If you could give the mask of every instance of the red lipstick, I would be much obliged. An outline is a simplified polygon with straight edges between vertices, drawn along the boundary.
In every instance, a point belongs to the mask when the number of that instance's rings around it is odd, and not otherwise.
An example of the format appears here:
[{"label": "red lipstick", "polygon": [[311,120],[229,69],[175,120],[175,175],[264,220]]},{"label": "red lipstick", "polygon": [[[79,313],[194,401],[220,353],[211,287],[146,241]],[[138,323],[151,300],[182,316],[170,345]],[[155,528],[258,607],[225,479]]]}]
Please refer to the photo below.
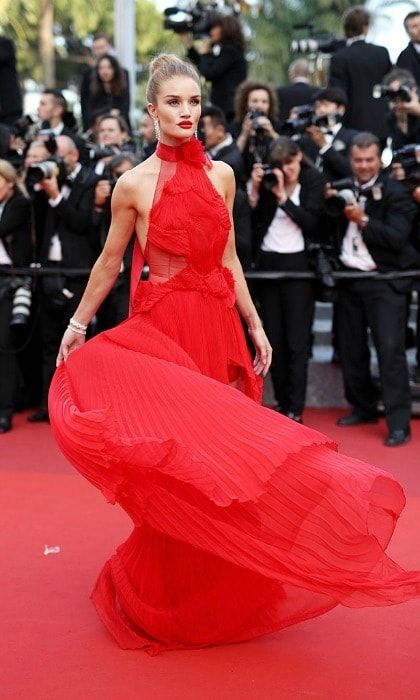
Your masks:
[{"label": "red lipstick", "polygon": [[178,125],[179,126],[182,128],[187,129],[191,128],[193,125],[193,123],[189,121],[181,121],[183,122],[179,122]]}]

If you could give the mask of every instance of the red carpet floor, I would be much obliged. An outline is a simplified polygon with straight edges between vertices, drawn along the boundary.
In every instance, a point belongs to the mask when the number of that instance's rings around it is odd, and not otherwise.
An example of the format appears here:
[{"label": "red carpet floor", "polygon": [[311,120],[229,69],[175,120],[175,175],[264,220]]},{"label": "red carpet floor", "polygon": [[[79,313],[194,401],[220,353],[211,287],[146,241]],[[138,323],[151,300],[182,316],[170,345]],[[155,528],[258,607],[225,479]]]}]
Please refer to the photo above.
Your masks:
[{"label": "red carpet floor", "polygon": [[[100,566],[130,531],[129,519],[119,509],[106,504],[99,493],[74,472],[57,451],[47,425],[29,425],[23,416],[16,417],[13,431],[0,437],[1,599],[0,698],[38,700],[191,700],[281,699],[376,700],[420,700],[420,600],[385,609],[349,610],[341,607],[324,616],[252,642],[197,651],[169,652],[153,658],[143,652],[119,650],[96,616],[88,597]],[[389,551],[407,568],[420,567],[420,421],[414,422],[414,440],[404,448],[383,448],[384,424],[345,429],[334,426],[338,411],[308,410],[305,422],[340,441],[341,451],[388,469],[398,477],[407,492],[407,504]],[[59,553],[44,555],[45,545],[61,548]]]}]

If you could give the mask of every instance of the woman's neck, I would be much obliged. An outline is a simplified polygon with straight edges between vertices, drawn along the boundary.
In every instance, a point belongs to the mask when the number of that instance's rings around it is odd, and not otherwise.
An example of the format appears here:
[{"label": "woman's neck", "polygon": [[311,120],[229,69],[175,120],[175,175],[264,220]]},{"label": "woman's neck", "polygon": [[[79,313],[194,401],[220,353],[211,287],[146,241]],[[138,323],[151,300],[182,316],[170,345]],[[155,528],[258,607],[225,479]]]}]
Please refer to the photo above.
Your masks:
[{"label": "woman's neck", "polygon": [[161,135],[159,141],[161,144],[166,146],[173,147],[178,147],[187,143],[191,141],[192,137],[182,138],[183,139],[176,138],[162,134]]}]

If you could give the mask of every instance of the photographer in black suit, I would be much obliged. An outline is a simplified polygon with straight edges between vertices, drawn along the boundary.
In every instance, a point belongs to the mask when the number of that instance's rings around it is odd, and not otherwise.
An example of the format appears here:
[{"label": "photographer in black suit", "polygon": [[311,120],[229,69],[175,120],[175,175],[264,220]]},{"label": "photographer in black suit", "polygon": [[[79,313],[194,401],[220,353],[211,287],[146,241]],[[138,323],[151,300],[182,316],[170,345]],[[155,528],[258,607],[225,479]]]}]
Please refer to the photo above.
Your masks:
[{"label": "photographer in black suit", "polygon": [[279,106],[279,120],[281,123],[290,116],[290,112],[293,107],[309,104],[312,104],[319,89],[310,84],[310,73],[308,60],[304,58],[298,58],[289,65],[288,73],[290,84],[282,86],[277,89],[277,94]]},{"label": "photographer in black suit", "polygon": [[0,122],[11,125],[17,119],[22,115],[22,97],[17,76],[15,50],[13,42],[8,38],[1,36],[0,39]]},{"label": "photographer in black suit", "polygon": [[206,149],[212,160],[220,160],[230,165],[234,173],[237,187],[233,207],[233,218],[235,230],[235,237],[238,256],[244,269],[249,269],[251,265],[251,213],[245,188],[244,173],[244,164],[242,155],[232,138],[231,134],[226,131],[226,120],[222,111],[218,107],[210,106],[203,109],[200,124]]},{"label": "photographer in black suit", "polygon": [[83,139],[77,135],[74,128],[69,126],[65,123],[68,118],[72,123],[74,118],[67,110],[67,103],[62,93],[58,90],[54,88],[47,88],[42,91],[37,112],[40,123],[40,128],[48,130],[56,137],[61,135],[70,137],[75,143],[79,151],[80,157],[83,163],[87,162],[87,152]]},{"label": "photographer in black suit", "polygon": [[[383,82],[392,92],[388,100],[390,112],[388,116],[388,120],[393,151],[407,144],[420,142],[420,112],[419,89],[412,74],[408,71],[400,68],[396,68],[386,75]],[[391,97],[393,93],[396,97]]]},{"label": "photographer in black suit", "polygon": [[81,165],[79,161],[79,153],[74,142],[68,136],[58,136],[56,155],[62,160],[64,172],[58,177],[54,174],[39,183],[48,196],[48,207],[44,234],[40,251],[40,261],[43,266],[57,269],[57,274],[43,277],[41,300],[42,368],[43,376],[43,394],[40,410],[27,419],[33,422],[48,420],[47,400],[49,387],[55,368],[55,362],[61,338],[69,319],[77,307],[86,284],[86,277],[64,278],[58,268],[84,268],[89,271],[93,263],[94,252],[91,243],[91,217],[93,208],[94,188],[98,178],[91,170]]},{"label": "photographer in black suit", "polygon": [[[31,261],[31,246],[30,227],[31,213],[29,200],[23,193],[19,187],[17,173],[11,164],[4,160],[0,160],[0,267],[9,268],[13,266],[27,266]],[[8,276],[0,276],[0,433],[4,433],[10,430],[12,426],[12,418],[17,388],[18,368],[10,323],[12,319],[13,300],[16,289],[13,285],[14,279]]]},{"label": "photographer in black suit", "polygon": [[343,121],[348,103],[346,94],[339,88],[329,87],[318,92],[315,101],[315,114],[317,118],[331,120],[330,124],[326,123],[321,126],[311,125],[306,129],[306,133],[299,142],[304,153],[313,160],[317,169],[325,174],[326,180],[335,180],[351,175],[351,169],[349,161],[349,152],[352,141],[358,132],[343,126]]},{"label": "photographer in black suit", "polygon": [[[369,326],[377,353],[385,413],[389,433],[384,444],[388,446],[402,445],[410,439],[409,424],[411,409],[408,372],[405,351],[405,331],[407,311],[406,294],[411,286],[411,279],[379,280],[366,278],[342,281],[338,288],[338,340],[341,357],[346,396],[353,409],[351,414],[338,420],[340,427],[377,422],[377,392],[370,375],[370,356],[367,331]],[[344,269],[383,272],[409,269],[418,265],[418,254],[409,242],[416,209],[408,192],[401,184],[381,175],[380,142],[373,134],[361,133],[355,137],[351,150],[350,160],[354,179],[352,189],[339,194],[328,185],[326,190],[327,210],[341,213],[337,220],[337,251]]]},{"label": "photographer in black suit", "polygon": [[[287,137],[280,137],[272,146],[269,156],[270,172],[265,171],[262,164],[254,164],[250,202],[255,209],[255,242],[256,268],[265,271],[305,272],[312,268],[307,248],[318,240],[320,219],[323,206],[324,177],[313,168],[306,165],[302,153],[296,143]],[[302,413],[304,408],[315,296],[315,285],[311,279],[286,279],[282,280],[263,280],[257,287],[264,327],[273,349],[271,372],[278,410],[297,422],[302,422]]]},{"label": "photographer in black suit", "polygon": [[409,36],[410,41],[407,47],[400,54],[397,60],[396,64],[399,68],[409,70],[413,75],[418,86],[420,86],[420,11],[414,11],[407,14],[404,20],[404,26]]},{"label": "photographer in black suit", "polygon": [[377,135],[380,139],[384,140],[388,134],[386,121],[387,107],[384,98],[377,99],[373,98],[373,89],[376,84],[382,83],[383,78],[390,70],[392,66],[387,49],[366,42],[371,17],[368,11],[363,7],[353,7],[346,11],[343,18],[346,46],[332,55],[330,65],[329,86],[339,87],[343,89],[348,98],[349,107],[344,120],[345,125],[356,130],[369,131]]}]

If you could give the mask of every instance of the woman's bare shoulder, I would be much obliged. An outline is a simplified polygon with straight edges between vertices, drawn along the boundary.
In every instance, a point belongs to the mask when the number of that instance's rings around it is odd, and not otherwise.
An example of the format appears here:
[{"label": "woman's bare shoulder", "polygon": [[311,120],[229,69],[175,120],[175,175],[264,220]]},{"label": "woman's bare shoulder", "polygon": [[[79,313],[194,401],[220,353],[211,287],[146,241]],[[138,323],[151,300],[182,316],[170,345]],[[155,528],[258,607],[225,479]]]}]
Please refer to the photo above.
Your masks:
[{"label": "woman's bare shoulder", "polygon": [[147,190],[154,191],[160,168],[160,161],[156,156],[152,155],[146,160],[120,176],[117,183],[115,190],[119,197],[123,197],[126,201],[138,202],[139,192],[147,193]]}]

